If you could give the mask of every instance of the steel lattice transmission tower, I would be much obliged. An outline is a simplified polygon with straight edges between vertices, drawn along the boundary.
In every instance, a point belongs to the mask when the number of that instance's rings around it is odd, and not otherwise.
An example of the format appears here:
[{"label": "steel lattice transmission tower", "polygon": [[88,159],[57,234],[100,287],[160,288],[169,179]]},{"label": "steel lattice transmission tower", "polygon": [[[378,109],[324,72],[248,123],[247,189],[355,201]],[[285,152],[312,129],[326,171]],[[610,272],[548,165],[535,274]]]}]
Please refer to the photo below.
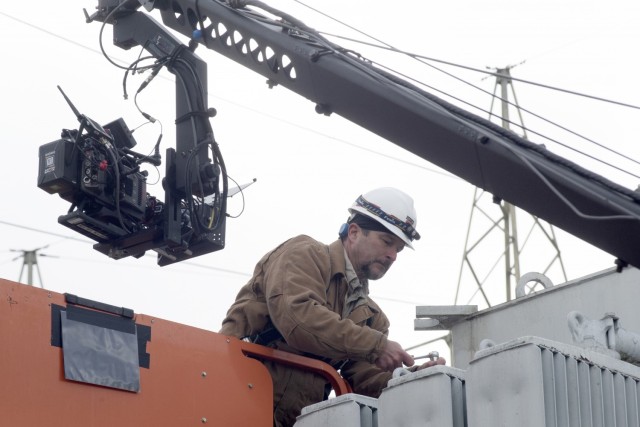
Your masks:
[{"label": "steel lattice transmission tower", "polygon": [[[525,259],[521,256],[526,245],[535,237],[540,248],[540,240],[544,240],[545,249],[528,255],[536,258],[534,263],[538,272],[546,275],[556,264],[560,268],[563,281],[567,280],[559,248],[553,227],[534,216],[526,213],[530,225],[522,240],[516,216],[518,210],[512,204],[495,198],[476,187],[474,195],[456,293],[455,304],[467,304],[480,296],[488,307],[505,301],[500,292],[485,286],[487,282],[495,277],[503,277],[505,281],[505,295],[506,301],[513,299],[516,287],[522,276],[521,262]],[[489,120],[494,116],[493,111],[496,98],[500,100],[501,112],[500,116],[502,127],[511,129],[510,109],[517,111],[524,139],[528,137],[511,78],[510,71],[514,66],[496,69],[496,79],[489,116]],[[468,301],[459,301],[464,273],[468,273],[475,283],[475,288]],[[483,248],[493,243],[492,248],[501,247],[493,264],[487,264],[487,255]],[[473,263],[472,257],[480,251],[482,256],[482,265],[489,268],[481,272],[478,265]],[[503,273],[495,272],[501,263],[504,267]],[[509,101],[509,90],[510,88],[514,103]],[[477,230],[481,221],[484,221],[484,228]],[[538,281],[546,287],[549,281]],[[499,87],[500,97],[495,96]],[[547,260],[545,266],[543,259]]]},{"label": "steel lattice transmission tower", "polygon": [[16,250],[12,249],[11,252],[20,252],[21,254],[13,259],[13,261],[23,257],[23,262],[18,282],[22,283],[22,278],[26,269],[27,275],[27,280],[26,284],[30,285],[34,285],[34,267],[36,271],[38,276],[40,287],[43,288],[43,281],[38,264],[38,256],[51,256],[44,254],[38,252],[45,248],[49,245],[32,250]]}]

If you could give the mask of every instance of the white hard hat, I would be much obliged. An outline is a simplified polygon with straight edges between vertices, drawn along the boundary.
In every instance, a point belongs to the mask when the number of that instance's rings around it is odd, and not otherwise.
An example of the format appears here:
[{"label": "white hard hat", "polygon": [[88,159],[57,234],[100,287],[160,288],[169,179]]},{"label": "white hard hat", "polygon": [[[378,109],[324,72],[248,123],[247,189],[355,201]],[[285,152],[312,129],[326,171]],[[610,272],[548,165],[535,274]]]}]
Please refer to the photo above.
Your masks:
[{"label": "white hard hat", "polygon": [[359,196],[349,210],[352,215],[350,221],[357,213],[366,216],[378,222],[392,233],[402,239],[409,248],[413,249],[411,241],[420,239],[420,234],[416,231],[417,221],[417,217],[412,197],[397,189],[389,187],[383,187],[371,191]]}]

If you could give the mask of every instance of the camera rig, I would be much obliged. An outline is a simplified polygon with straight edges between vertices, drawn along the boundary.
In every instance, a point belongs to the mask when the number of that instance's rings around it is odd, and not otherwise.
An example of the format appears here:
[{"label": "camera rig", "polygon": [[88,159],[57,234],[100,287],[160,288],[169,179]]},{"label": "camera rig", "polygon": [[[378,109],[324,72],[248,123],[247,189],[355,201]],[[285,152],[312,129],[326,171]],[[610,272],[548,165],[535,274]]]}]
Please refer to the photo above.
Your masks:
[{"label": "camera rig", "polygon": [[[98,11],[86,20],[113,24],[115,44],[125,49],[142,45],[163,66],[176,75],[177,129],[176,149],[167,150],[164,203],[160,203],[139,189],[144,181],[132,166],[140,159],[118,162],[120,181],[115,181],[114,166],[108,163],[114,150],[105,151],[97,169],[107,167],[105,176],[111,183],[100,196],[79,184],[82,156],[78,146],[85,137],[108,141],[126,157],[131,154],[98,131],[96,136],[85,116],[83,132],[64,134],[59,154],[41,155],[40,187],[52,193],[72,191],[65,196],[72,204],[74,228],[99,241],[96,248],[114,257],[140,254],[149,248],[158,251],[161,265],[223,248],[227,174],[211,132],[203,89],[206,85],[206,65],[192,53],[199,44],[267,78],[269,88],[278,85],[310,100],[319,114],[340,116],[486,191],[615,256],[621,265],[640,266],[640,251],[637,237],[640,233],[640,192],[621,186],[498,125],[447,102],[348,49],[340,47],[300,21],[257,0],[98,0]],[[182,45],[146,14],[137,10],[158,11],[165,26],[189,38],[189,48]],[[51,172],[44,161],[63,164],[65,173]],[[124,128],[117,124],[103,128],[108,135]],[[98,226],[111,230],[102,238],[91,232],[102,231]],[[108,144],[90,144],[95,153]],[[65,181],[64,190],[57,189],[57,180]],[[133,194],[147,199],[138,205]],[[261,9],[274,17],[264,16],[254,9]],[[211,149],[213,160],[207,159]]]},{"label": "camera rig", "polygon": [[64,93],[60,90],[80,123],[78,130],[63,129],[60,139],[41,146],[39,150],[38,187],[71,203],[69,211],[57,219],[59,223],[95,241],[93,248],[115,259],[131,256],[139,258],[149,249],[158,252],[158,264],[163,266],[222,249],[225,243],[226,201],[228,187],[226,169],[209,121],[215,110],[207,108],[206,63],[194,54],[195,44],[188,48],[146,14],[130,14],[124,2],[118,7],[87,19],[112,23],[114,43],[125,50],[140,45],[155,58],[150,75],[143,83],[138,92],[148,84],[163,67],[176,76],[176,146],[166,150],[165,175],[163,181],[164,201],[147,193],[146,172],[139,169],[142,162],[160,166],[159,139],[153,155],[147,156],[133,151],[136,141],[123,119],[118,119],[102,126],[78,111]]}]

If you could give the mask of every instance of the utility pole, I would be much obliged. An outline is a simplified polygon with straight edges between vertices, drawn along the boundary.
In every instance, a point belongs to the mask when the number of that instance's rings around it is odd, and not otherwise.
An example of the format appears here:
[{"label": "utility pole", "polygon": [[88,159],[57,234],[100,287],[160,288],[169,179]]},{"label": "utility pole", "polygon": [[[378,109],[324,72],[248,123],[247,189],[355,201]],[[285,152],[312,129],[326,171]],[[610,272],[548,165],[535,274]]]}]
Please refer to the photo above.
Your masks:
[{"label": "utility pole", "polygon": [[[546,274],[553,264],[558,261],[565,282],[567,279],[552,225],[545,226],[537,217],[532,215],[532,225],[522,245],[519,241],[518,231],[518,223],[516,219],[516,207],[505,201],[493,197],[492,202],[500,207],[499,212],[500,216],[496,219],[493,211],[483,208],[481,201],[484,192],[476,187],[474,195],[471,214],[468,226],[464,252],[459,274],[458,283],[455,299],[455,305],[459,304],[460,289],[463,279],[463,271],[467,268],[477,287],[471,298],[472,300],[479,293],[488,307],[493,305],[490,297],[489,290],[485,285],[492,276],[495,269],[500,263],[500,259],[504,259],[505,298],[507,302],[514,298],[512,291],[516,286],[521,277],[521,255],[525,244],[534,230],[540,230],[555,254],[550,262],[541,273]],[[515,107],[519,117],[524,139],[527,138],[526,130],[511,78],[510,71],[514,66],[496,69],[496,80],[492,99],[489,120],[493,114],[494,103],[497,89],[500,88],[501,113],[500,117],[502,127],[511,131],[510,107]],[[503,250],[499,254],[498,259],[485,274],[481,275],[478,266],[474,267],[471,257],[472,253],[480,250],[481,245],[486,244],[490,237],[498,232],[502,233]],[[472,221],[475,214],[480,214],[482,218],[489,220],[486,231],[475,240],[471,242]],[[509,87],[514,101],[509,103]],[[540,257],[541,253],[534,253],[534,257]],[[486,265],[486,255],[482,262]],[[461,304],[468,304],[464,300]],[[496,302],[505,302],[500,299]]]}]

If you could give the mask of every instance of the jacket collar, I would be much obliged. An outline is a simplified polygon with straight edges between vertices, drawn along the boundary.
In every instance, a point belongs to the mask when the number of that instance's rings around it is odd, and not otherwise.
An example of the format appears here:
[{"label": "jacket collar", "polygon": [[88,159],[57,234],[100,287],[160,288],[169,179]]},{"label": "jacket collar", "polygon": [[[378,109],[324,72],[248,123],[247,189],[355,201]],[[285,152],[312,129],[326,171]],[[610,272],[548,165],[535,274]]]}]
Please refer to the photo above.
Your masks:
[{"label": "jacket collar", "polygon": [[339,274],[346,278],[346,264],[344,251],[344,247],[341,240],[339,239],[329,245],[329,253],[331,268],[332,276]]},{"label": "jacket collar", "polygon": [[[332,275],[332,277],[339,275],[346,278],[346,265],[344,247],[341,240],[339,239],[329,245],[329,253]],[[359,319],[363,319],[371,317],[372,314],[382,312],[368,295],[367,299],[368,303],[366,305],[358,307],[355,311],[356,312],[355,316]]]}]

